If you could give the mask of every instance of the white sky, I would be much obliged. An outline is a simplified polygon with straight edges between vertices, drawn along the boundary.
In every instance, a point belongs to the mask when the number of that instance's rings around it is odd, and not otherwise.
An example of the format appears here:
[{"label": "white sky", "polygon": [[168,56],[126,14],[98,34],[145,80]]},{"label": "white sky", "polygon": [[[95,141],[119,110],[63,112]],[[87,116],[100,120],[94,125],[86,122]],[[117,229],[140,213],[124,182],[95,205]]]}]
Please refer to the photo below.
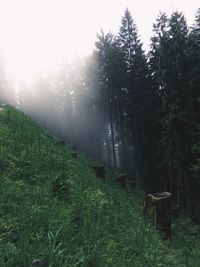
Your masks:
[{"label": "white sky", "polygon": [[[0,46],[3,46],[6,51],[9,63],[18,75],[26,76],[40,68],[55,64],[57,60],[64,56],[70,58],[88,53],[93,49],[97,34],[101,28],[106,32],[110,30],[117,33],[119,28],[122,16],[126,7],[129,8],[138,27],[140,36],[145,48],[148,48],[149,40],[152,34],[152,24],[157,17],[159,11],[164,11],[171,15],[172,9],[172,0],[82,0],[0,0]],[[200,0],[173,0],[173,7],[174,11],[182,11],[186,16],[189,26],[194,20],[195,11],[200,7]]]}]

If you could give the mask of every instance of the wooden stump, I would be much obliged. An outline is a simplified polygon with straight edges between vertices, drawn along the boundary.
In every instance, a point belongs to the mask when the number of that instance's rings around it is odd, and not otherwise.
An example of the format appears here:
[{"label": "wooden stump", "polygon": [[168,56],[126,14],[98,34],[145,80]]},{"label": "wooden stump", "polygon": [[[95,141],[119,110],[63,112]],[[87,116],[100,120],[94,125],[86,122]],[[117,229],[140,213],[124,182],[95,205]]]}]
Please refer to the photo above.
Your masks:
[{"label": "wooden stump", "polygon": [[127,174],[126,173],[122,173],[116,176],[118,177],[115,178],[115,182],[119,184],[120,186],[125,187],[126,180],[127,178]]},{"label": "wooden stump", "polygon": [[65,145],[65,140],[61,139],[59,139],[58,142],[58,144]]},{"label": "wooden stump", "polygon": [[77,152],[71,152],[71,156],[74,158],[77,158]]},{"label": "wooden stump", "polygon": [[171,193],[167,192],[164,192],[160,193],[156,193],[148,194],[144,202],[144,213],[152,219],[157,229],[161,230],[160,231],[163,235],[164,239],[171,239]]},{"label": "wooden stump", "polygon": [[92,166],[93,171],[94,170],[96,177],[101,178],[104,182],[105,180],[105,172],[104,165],[94,165],[96,166]]},{"label": "wooden stump", "polygon": [[173,219],[178,219],[179,217],[179,206],[175,204],[172,204],[171,210],[171,214]]},{"label": "wooden stump", "polygon": [[196,224],[200,224],[200,217],[195,216],[191,215],[190,216],[191,220]]},{"label": "wooden stump", "polygon": [[132,181],[132,179],[129,183],[131,188],[134,189],[136,188],[136,181]]}]

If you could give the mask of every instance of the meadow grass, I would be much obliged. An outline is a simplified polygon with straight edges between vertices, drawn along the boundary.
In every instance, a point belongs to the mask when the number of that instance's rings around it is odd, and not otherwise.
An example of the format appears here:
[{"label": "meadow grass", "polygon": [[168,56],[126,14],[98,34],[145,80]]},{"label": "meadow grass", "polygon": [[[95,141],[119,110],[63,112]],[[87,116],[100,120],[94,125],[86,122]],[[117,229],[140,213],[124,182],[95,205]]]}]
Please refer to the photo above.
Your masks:
[{"label": "meadow grass", "polygon": [[163,240],[152,224],[145,219],[142,214],[142,192],[134,191],[127,191],[114,184],[112,170],[106,170],[106,183],[96,178],[91,168],[94,162],[83,155],[79,153],[76,159],[71,156],[70,146],[62,145],[51,135],[47,131],[42,129],[32,120],[19,111],[7,106],[0,114],[0,256],[0,266],[15,267],[51,267],[73,267],[77,266],[86,267],[100,267],[181,266],[200,267],[199,236],[199,226],[194,225],[187,219],[182,218],[177,222],[173,224],[173,236],[171,244]]}]

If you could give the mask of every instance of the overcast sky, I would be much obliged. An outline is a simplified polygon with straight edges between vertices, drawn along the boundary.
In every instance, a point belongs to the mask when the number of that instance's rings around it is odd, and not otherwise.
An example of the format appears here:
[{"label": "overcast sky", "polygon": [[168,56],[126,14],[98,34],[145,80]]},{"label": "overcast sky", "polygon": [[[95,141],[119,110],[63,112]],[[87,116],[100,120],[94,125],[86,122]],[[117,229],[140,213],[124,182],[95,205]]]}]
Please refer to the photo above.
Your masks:
[{"label": "overcast sky", "polygon": [[[107,1],[110,2],[115,2],[114,10],[110,4],[109,8],[106,12],[105,21],[101,21],[103,28],[107,29],[112,27],[113,30],[118,30],[119,26],[121,20],[120,19],[123,14],[123,10],[128,7],[132,14],[137,26],[138,26],[139,33],[144,44],[147,49],[150,41],[149,40],[152,35],[152,25],[157,17],[160,11],[165,12],[169,15],[174,11],[180,11],[184,13],[187,19],[189,25],[193,23],[196,11],[200,6],[200,1],[196,0],[121,0],[117,1]],[[110,18],[109,14],[113,14]],[[106,0],[102,1],[106,3]]]},{"label": "overcast sky", "polygon": [[0,0],[0,46],[3,46],[7,53],[8,60],[17,71],[24,73],[30,69],[32,72],[40,66],[54,65],[58,58],[65,56],[71,58],[76,55],[82,55],[88,53],[93,49],[96,38],[96,34],[102,29],[106,32],[110,30],[117,34],[125,8],[128,8],[132,14],[139,31],[139,34],[146,50],[148,48],[149,40],[152,35],[152,25],[160,11],[164,11],[171,15],[173,10],[182,11],[185,15],[190,26],[194,20],[195,12],[200,6],[199,0],[133,0]]}]

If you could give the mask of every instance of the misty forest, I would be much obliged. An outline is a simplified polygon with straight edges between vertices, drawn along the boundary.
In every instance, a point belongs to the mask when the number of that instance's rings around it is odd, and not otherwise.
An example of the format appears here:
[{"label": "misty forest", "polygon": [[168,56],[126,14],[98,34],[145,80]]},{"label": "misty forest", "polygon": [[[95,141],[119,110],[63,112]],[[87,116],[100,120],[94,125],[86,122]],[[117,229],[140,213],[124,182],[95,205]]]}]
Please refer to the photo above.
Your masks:
[{"label": "misty forest", "polygon": [[[0,129],[5,127],[5,140],[1,129],[0,160],[1,196],[0,212],[9,211],[0,221],[0,249],[2,257],[0,266],[82,266],[89,267],[176,266],[200,266],[198,247],[199,242],[200,204],[200,53],[200,8],[196,13],[193,26],[189,27],[183,14],[175,11],[170,17],[164,13],[160,13],[154,23],[149,51],[145,51],[135,21],[127,8],[122,18],[118,33],[100,31],[97,35],[94,49],[90,55],[69,62],[65,60],[54,70],[38,71],[31,83],[22,80],[12,81],[12,75],[6,71],[6,59],[0,50],[0,103],[2,107],[0,114]],[[153,223],[141,212],[154,207],[166,218],[167,202],[159,202],[163,193],[166,197],[169,191],[171,195],[171,202],[176,214],[181,213],[177,220],[172,219],[172,235],[168,231],[164,239],[155,228]],[[102,180],[87,174],[90,164],[105,167],[108,182]],[[21,204],[5,206],[13,196],[13,204],[27,201],[33,209],[30,215],[25,203],[22,209]],[[38,204],[37,219],[31,223],[32,213]],[[29,177],[38,177],[41,170],[40,182],[25,180]],[[21,213],[24,207],[23,221],[17,217],[18,209]],[[75,153],[75,158],[71,157],[64,147]],[[31,169],[34,174],[28,174],[28,164],[32,164]],[[49,214],[41,215],[43,208],[49,210]],[[43,181],[41,177],[49,175],[49,179]],[[119,184],[112,183],[118,176]],[[26,230],[21,238],[22,227]],[[29,163],[37,158],[38,163]],[[16,185],[16,190],[13,184],[10,190],[12,180]],[[63,155],[68,159],[64,164]],[[29,137],[33,145],[28,145]],[[53,193],[48,190],[53,185]],[[126,175],[124,184],[121,178]],[[44,208],[41,203],[44,195]],[[6,145],[10,154],[6,154]],[[22,125],[31,124],[30,128]],[[143,207],[142,198],[146,199]],[[38,143],[39,152],[35,149]],[[31,194],[30,200],[27,192]],[[34,233],[29,237],[29,232]],[[161,203],[157,205],[153,201]]]}]

